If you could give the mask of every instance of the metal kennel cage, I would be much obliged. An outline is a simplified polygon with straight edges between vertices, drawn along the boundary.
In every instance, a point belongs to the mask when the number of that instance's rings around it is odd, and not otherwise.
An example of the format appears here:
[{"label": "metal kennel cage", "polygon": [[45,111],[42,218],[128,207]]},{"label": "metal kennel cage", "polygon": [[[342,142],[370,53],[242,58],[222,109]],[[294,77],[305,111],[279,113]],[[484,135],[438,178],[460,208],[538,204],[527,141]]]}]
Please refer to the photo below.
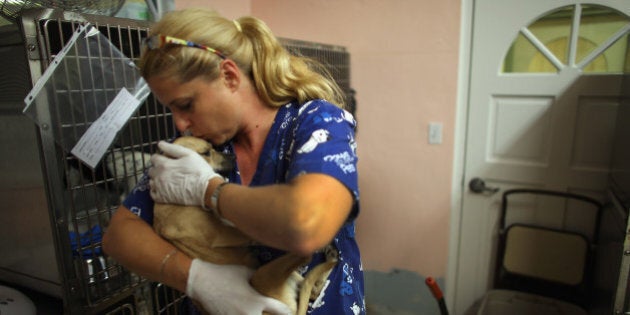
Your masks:
[{"label": "metal kennel cage", "polygon": [[[182,294],[158,283],[152,283],[128,271],[101,251],[101,237],[110,217],[126,194],[142,174],[148,159],[158,141],[172,136],[175,130],[170,113],[150,96],[141,105],[117,136],[100,164],[93,168],[88,167],[61,147],[54,137],[53,128],[74,128],[91,123],[82,118],[59,126],[37,125],[22,113],[25,97],[66,43],[78,26],[89,22],[128,58],[135,61],[140,55],[140,44],[150,28],[150,22],[75,13],[54,9],[33,9],[21,13],[17,23],[0,27],[0,121],[3,128],[0,138],[2,148],[0,194],[3,206],[0,211],[0,282],[22,286],[61,299],[66,314],[178,314],[177,306]],[[294,53],[311,57],[322,62],[351,99],[349,55],[344,47],[282,38],[283,44]],[[51,102],[46,108],[51,116],[65,109]],[[74,92],[104,95],[87,89],[79,91],[55,90],[54,95]],[[91,80],[95,77],[85,77],[80,80]],[[103,58],[98,56],[85,56],[85,58]]]}]

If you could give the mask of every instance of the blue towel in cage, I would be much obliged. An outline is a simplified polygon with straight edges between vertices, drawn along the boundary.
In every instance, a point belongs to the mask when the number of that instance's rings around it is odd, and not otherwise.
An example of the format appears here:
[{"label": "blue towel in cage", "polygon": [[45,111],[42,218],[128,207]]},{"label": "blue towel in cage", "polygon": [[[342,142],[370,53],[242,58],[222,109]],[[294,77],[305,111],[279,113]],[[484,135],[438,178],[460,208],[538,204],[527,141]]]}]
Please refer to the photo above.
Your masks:
[{"label": "blue towel in cage", "polygon": [[102,255],[102,249],[101,245],[102,235],[102,230],[100,225],[95,225],[89,230],[83,233],[77,233],[73,231],[69,232],[70,243],[72,251],[74,256],[81,256],[85,258],[93,257]]}]

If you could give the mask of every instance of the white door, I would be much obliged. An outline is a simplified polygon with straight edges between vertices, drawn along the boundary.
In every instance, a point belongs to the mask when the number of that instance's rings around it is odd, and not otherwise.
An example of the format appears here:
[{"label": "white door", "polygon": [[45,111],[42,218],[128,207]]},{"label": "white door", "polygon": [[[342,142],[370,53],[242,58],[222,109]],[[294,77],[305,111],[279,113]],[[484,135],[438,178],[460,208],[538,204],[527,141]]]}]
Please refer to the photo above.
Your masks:
[{"label": "white door", "polygon": [[[470,12],[470,56],[468,62],[467,112],[461,176],[461,209],[455,222],[459,223],[455,264],[451,269],[447,298],[452,314],[462,314],[491,287],[498,208],[502,191],[515,187],[552,189],[582,193],[601,198],[605,195],[613,130],[621,85],[621,77],[627,57],[628,35],[630,31],[630,2],[626,0],[557,1],[539,0],[475,0]],[[537,212],[526,219],[551,226],[568,225],[580,227],[593,218],[557,213],[552,214]],[[482,179],[487,187],[500,189],[498,193],[472,193],[467,184],[474,178]]]}]

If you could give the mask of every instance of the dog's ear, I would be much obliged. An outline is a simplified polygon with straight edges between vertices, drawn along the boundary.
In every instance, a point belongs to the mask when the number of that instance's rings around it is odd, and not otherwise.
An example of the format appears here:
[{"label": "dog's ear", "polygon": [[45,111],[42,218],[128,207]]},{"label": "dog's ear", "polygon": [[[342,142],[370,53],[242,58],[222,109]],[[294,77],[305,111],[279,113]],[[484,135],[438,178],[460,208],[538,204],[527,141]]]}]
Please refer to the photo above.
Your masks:
[{"label": "dog's ear", "polygon": [[185,147],[191,149],[196,152],[203,155],[208,155],[211,148],[210,143],[200,138],[189,136],[183,136],[175,139],[174,143]]},{"label": "dog's ear", "polygon": [[225,154],[217,151],[211,148],[210,153],[209,162],[215,171],[220,172],[228,172],[234,169],[236,161],[234,155]]},{"label": "dog's ear", "polygon": [[176,139],[174,143],[193,150],[203,156],[206,160],[213,168],[216,172],[227,172],[233,170],[235,165],[235,160],[234,156],[222,153],[213,149],[211,144],[203,139],[191,136],[183,136]]}]

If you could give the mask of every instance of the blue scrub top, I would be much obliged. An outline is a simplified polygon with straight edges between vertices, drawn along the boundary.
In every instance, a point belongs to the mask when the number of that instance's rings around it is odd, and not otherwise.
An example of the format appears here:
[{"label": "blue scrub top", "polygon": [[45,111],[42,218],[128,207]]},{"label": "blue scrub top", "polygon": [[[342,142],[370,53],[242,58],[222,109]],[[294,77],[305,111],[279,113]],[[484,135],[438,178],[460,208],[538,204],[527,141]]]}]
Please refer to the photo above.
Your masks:
[{"label": "blue scrub top", "polygon": [[[355,200],[352,211],[346,222],[335,237],[333,243],[339,252],[339,261],[331,273],[319,297],[309,305],[308,314],[365,314],[364,285],[363,273],[359,251],[355,238],[355,227],[354,222],[359,212],[359,197],[356,146],[354,135],[356,122],[350,113],[324,100],[314,100],[303,104],[290,103],[280,108],[268,135],[250,186],[261,186],[279,183],[285,183],[302,174],[311,173],[319,173],[331,176],[343,183],[352,194]],[[122,204],[151,225],[153,218],[153,202],[150,197],[148,179],[146,174]],[[279,257],[284,252],[263,246],[257,246],[254,250],[262,264]],[[315,253],[309,266],[299,270],[304,275],[315,266],[325,260],[324,253]],[[225,175],[230,182],[241,184],[238,168]],[[232,147],[229,143],[223,150],[226,153],[233,153]]]}]

